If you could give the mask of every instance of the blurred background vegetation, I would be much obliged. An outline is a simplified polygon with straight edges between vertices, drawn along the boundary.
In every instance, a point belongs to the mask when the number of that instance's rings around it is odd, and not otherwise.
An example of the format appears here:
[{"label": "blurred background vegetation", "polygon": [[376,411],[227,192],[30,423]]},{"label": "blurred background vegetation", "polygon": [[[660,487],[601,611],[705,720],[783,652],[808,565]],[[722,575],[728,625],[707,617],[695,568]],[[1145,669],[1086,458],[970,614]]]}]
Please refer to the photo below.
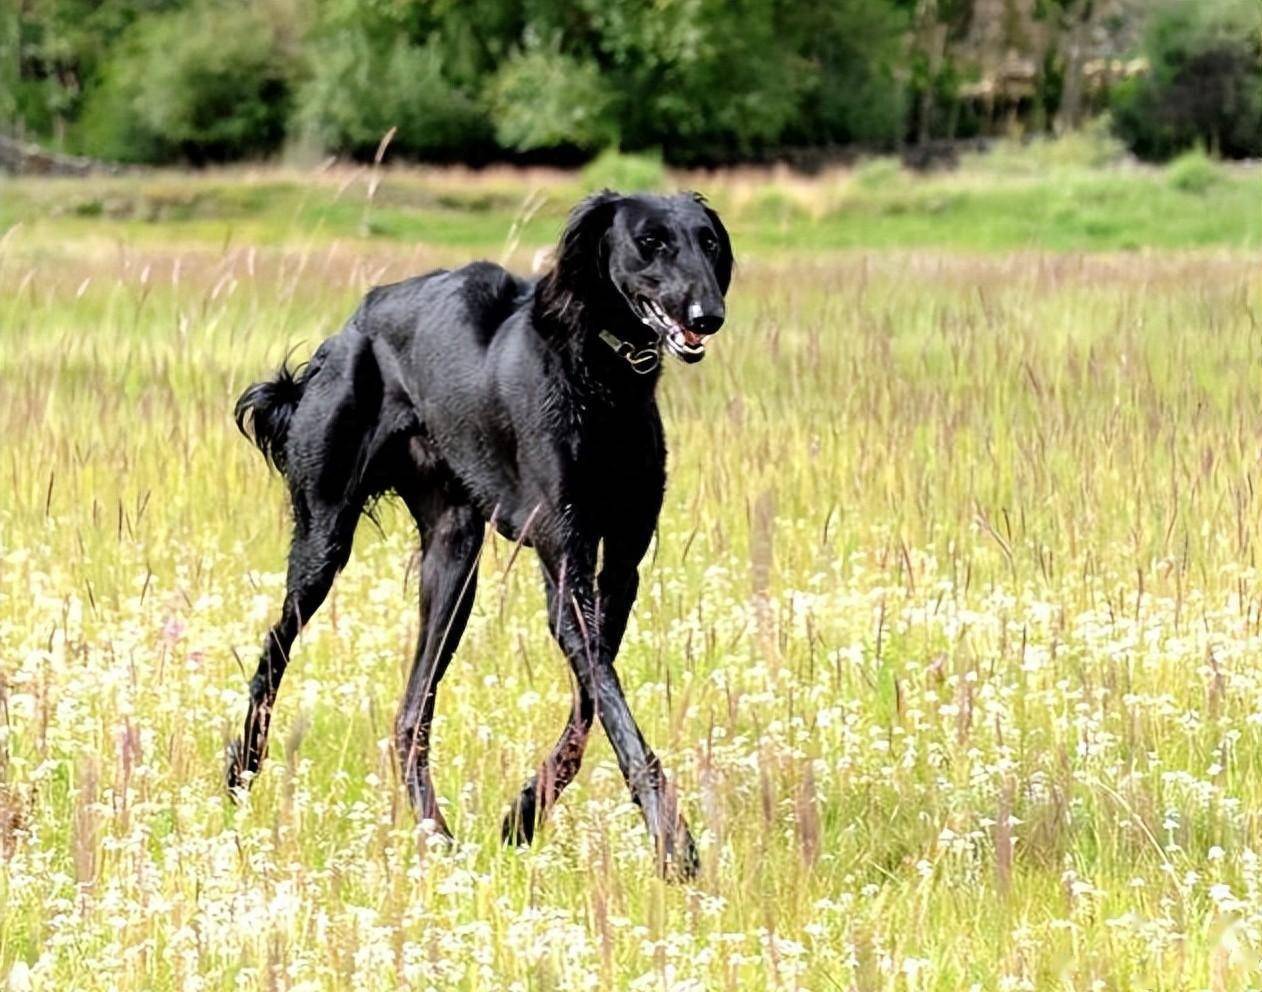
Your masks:
[{"label": "blurred background vegetation", "polygon": [[964,139],[1071,132],[1100,118],[1142,159],[1163,160],[1197,147],[1224,157],[1262,157],[1262,5],[1256,0],[837,0],[819,4],[782,0],[26,0],[0,2],[0,134],[99,158],[125,162],[194,164],[283,156],[292,161],[333,154],[369,159],[392,127],[391,155],[426,161],[580,163],[609,148],[659,153],[669,165],[698,166],[781,159],[809,167],[861,150],[921,156],[926,165]]}]

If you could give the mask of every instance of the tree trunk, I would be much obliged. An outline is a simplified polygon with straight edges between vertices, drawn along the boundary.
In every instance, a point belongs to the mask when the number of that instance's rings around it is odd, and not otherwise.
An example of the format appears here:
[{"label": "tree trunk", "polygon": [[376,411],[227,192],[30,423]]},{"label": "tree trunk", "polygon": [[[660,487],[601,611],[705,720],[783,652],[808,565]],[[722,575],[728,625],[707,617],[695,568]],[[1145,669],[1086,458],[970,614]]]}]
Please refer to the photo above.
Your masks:
[{"label": "tree trunk", "polygon": [[917,142],[923,147],[931,140],[934,109],[935,83],[946,57],[947,35],[946,25],[939,23],[938,0],[920,0],[917,6],[916,25],[917,44],[926,61],[926,76],[918,103],[918,119]]},{"label": "tree trunk", "polygon": [[1069,9],[1067,17],[1068,25],[1062,36],[1062,63],[1064,67],[1064,80],[1060,103],[1054,123],[1054,130],[1059,134],[1077,129],[1081,121],[1083,100],[1083,69],[1085,61],[1092,4],[1087,0],[1079,0]]}]

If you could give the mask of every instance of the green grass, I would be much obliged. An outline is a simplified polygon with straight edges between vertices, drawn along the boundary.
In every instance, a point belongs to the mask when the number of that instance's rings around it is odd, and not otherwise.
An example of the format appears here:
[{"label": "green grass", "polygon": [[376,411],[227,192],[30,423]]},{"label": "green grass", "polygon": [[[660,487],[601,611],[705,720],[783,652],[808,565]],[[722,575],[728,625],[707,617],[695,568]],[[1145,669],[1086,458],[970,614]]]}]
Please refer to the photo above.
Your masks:
[{"label": "green grass", "polygon": [[[415,831],[386,742],[416,633],[414,533],[398,505],[360,530],[351,563],[299,644],[275,716],[272,755],[246,806],[233,807],[221,790],[222,748],[244,714],[245,677],[280,598],[287,525],[283,488],[230,422],[233,397],[296,345],[299,358],[342,322],[368,285],[482,253],[528,267],[577,191],[573,178],[388,176],[367,205],[363,182],[338,196],[335,179],[266,173],[6,185],[0,200],[10,229],[0,251],[0,979],[34,989],[1051,989],[1235,989],[1255,983],[1262,921],[1262,673],[1262,587],[1259,583],[1259,254],[1244,199],[1256,175],[1229,171],[1198,195],[1175,190],[1164,173],[1083,172],[1073,188],[1020,176],[987,185],[977,167],[917,184],[898,174],[760,187],[747,175],[702,182],[732,221],[740,257],[728,324],[700,368],[668,367],[660,392],[671,451],[671,486],[619,667],[646,735],[662,755],[701,842],[703,873],[694,887],[655,880],[649,843],[602,737],[533,851],[502,850],[497,829],[507,801],[559,732],[570,697],[562,658],[549,639],[534,563],[490,543],[471,627],[439,695],[434,778],[460,847],[433,851]],[[1143,251],[1081,252],[1122,244],[994,211],[994,206],[1081,210],[1080,222],[1165,232]],[[549,193],[515,250],[508,232],[532,184]],[[150,203],[159,189],[166,207],[144,217],[106,206],[115,196]],[[954,189],[955,206],[883,214],[880,202],[931,203]]]},{"label": "green grass", "polygon": [[[1085,152],[1069,158],[1036,145],[971,159],[963,170],[927,178],[912,177],[884,159],[852,172],[832,172],[816,181],[782,179],[770,184],[758,173],[719,176],[679,174],[651,185],[704,189],[728,219],[739,243],[777,251],[928,247],[988,251],[1034,249],[1098,251],[1214,247],[1262,249],[1262,171],[1255,167],[1224,167],[1191,155],[1164,170],[1133,165],[1103,168],[1077,164]],[[525,180],[499,169],[488,173],[344,170],[313,174],[271,170],[230,170],[191,177],[157,172],[83,184],[73,180],[0,181],[0,227],[22,223],[26,239],[122,238],[130,242],[282,245],[300,236],[316,244],[347,240],[479,250],[501,245],[511,227],[522,245],[538,248],[551,243],[568,207],[595,183],[647,174],[644,167],[618,169],[615,162],[593,167],[589,180],[541,170]]]}]

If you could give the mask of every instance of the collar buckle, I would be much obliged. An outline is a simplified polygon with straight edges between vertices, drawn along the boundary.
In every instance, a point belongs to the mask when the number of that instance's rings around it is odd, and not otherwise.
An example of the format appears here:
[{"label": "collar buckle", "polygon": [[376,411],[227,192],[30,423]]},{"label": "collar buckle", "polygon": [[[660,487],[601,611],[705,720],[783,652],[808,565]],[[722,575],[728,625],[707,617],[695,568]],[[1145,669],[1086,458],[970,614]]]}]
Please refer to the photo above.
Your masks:
[{"label": "collar buckle", "polygon": [[648,346],[641,348],[636,348],[628,342],[619,338],[608,330],[600,330],[599,336],[618,356],[624,359],[637,374],[649,374],[660,366],[660,347]]}]

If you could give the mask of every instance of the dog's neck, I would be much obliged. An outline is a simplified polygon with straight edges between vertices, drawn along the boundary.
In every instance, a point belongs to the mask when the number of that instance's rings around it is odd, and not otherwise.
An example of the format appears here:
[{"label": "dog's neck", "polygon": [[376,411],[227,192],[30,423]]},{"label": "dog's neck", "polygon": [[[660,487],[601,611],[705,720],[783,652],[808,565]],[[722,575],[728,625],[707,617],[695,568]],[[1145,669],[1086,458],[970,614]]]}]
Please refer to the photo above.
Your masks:
[{"label": "dog's neck", "polygon": [[652,392],[658,378],[663,355],[660,337],[631,314],[620,298],[588,299],[572,293],[560,301],[542,299],[537,288],[535,306],[535,324],[589,385],[599,387],[602,393],[642,395],[644,391]]},{"label": "dog's neck", "polygon": [[598,338],[612,350],[614,354],[623,359],[634,372],[641,375],[650,374],[661,365],[662,347],[659,342],[637,347],[630,342],[619,337],[613,332],[607,329],[601,329],[597,334]]}]

